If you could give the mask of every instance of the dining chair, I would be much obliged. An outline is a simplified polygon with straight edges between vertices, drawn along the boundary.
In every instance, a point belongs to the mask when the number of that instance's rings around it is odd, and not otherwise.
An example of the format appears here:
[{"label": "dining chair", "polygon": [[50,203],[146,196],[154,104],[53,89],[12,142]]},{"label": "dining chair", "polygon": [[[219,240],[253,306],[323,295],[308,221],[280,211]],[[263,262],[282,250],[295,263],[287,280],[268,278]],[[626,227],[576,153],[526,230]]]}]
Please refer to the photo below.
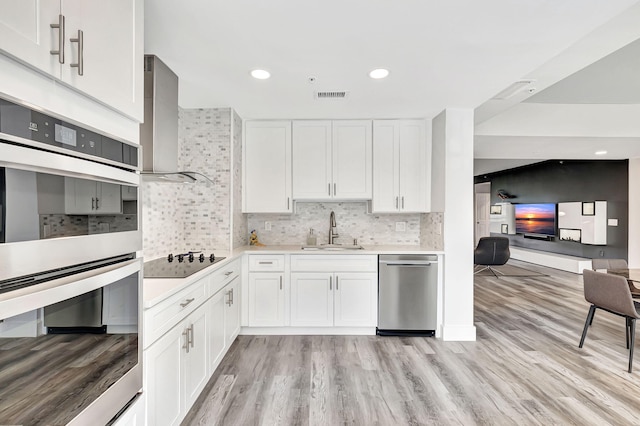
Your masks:
[{"label": "dining chair", "polygon": [[640,304],[633,301],[627,281],[624,277],[585,269],[583,272],[584,292],[584,296],[587,302],[591,303],[580,342],[579,348],[582,348],[586,337],[587,331],[593,320],[597,308],[625,318],[626,326],[626,344],[629,351],[629,357],[628,372],[632,373],[632,366],[635,336],[635,331],[636,319],[640,318]]},{"label": "dining chair", "polygon": [[628,265],[626,259],[615,259],[597,258],[593,258],[592,261],[592,270],[609,269],[628,269]]},{"label": "dining chair", "polygon": [[474,252],[474,264],[480,268],[474,271],[474,274],[487,270],[493,273],[496,278],[498,273],[503,274],[499,271],[496,271],[492,266],[504,265],[510,259],[509,239],[505,237],[481,237]]}]

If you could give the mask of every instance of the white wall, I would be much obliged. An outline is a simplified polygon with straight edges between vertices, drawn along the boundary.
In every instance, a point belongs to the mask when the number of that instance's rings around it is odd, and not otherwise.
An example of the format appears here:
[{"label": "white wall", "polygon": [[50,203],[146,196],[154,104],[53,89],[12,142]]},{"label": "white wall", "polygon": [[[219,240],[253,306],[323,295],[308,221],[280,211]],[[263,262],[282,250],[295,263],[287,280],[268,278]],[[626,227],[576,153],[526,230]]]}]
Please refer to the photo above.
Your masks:
[{"label": "white wall", "polygon": [[443,340],[475,340],[473,274],[474,227],[473,214],[474,210],[473,177],[473,109],[446,109],[433,120],[433,144],[434,152],[433,159],[434,169],[439,175],[434,181],[434,189],[435,199],[432,197],[432,206],[444,207],[444,247],[445,251],[444,270],[442,333]]},{"label": "white wall", "polygon": [[640,158],[634,158],[629,160],[629,187],[628,210],[629,223],[628,226],[628,262],[630,267],[635,268],[640,268]]}]

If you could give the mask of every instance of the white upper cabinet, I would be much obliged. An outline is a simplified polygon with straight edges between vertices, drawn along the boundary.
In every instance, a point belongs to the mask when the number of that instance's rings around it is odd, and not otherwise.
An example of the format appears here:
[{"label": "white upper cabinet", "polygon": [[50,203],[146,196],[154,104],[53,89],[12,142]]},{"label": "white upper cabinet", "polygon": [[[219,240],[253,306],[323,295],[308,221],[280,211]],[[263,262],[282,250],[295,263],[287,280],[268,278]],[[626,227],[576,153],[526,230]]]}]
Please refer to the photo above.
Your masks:
[{"label": "white upper cabinet", "polygon": [[373,124],[373,166],[374,170],[372,211],[377,213],[392,212],[428,212],[430,208],[430,177],[431,143],[426,131],[426,122],[422,120],[375,120]]},{"label": "white upper cabinet", "polygon": [[243,213],[289,213],[293,211],[293,206],[291,190],[291,121],[247,121],[245,125],[243,153]]},{"label": "white upper cabinet", "polygon": [[370,120],[316,121],[293,121],[293,198],[297,200],[328,200],[332,199],[361,200],[371,199],[372,193],[372,133]]},{"label": "white upper cabinet", "polygon": [[0,37],[3,41],[1,49],[12,57],[51,76],[69,86],[137,121],[143,121],[143,0],[112,0],[107,2],[96,0],[0,0]]}]

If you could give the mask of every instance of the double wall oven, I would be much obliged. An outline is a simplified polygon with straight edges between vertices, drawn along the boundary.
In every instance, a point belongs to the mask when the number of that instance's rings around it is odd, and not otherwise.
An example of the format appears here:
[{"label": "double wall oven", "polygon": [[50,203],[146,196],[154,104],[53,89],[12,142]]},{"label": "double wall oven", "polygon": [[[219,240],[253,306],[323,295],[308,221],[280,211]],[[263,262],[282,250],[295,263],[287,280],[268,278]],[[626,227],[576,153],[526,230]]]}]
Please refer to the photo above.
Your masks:
[{"label": "double wall oven", "polygon": [[140,224],[138,146],[97,132],[61,118],[0,98],[0,424],[107,424],[142,388],[142,347],[140,343],[142,262],[138,256],[142,247]]}]

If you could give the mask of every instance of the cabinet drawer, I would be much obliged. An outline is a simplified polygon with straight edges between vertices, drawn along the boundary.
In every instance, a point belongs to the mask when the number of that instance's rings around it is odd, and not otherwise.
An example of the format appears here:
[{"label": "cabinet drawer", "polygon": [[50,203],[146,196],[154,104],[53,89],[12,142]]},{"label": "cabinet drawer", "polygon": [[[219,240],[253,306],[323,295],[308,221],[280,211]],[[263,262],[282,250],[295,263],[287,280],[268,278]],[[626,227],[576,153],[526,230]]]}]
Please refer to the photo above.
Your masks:
[{"label": "cabinet drawer", "polygon": [[155,306],[144,312],[144,348],[148,347],[156,340],[180,322],[206,300],[206,283],[210,278],[206,277],[193,284]]},{"label": "cabinet drawer", "polygon": [[253,272],[278,271],[284,271],[285,255],[249,255],[249,271]]},{"label": "cabinet drawer", "polygon": [[209,282],[207,284],[207,295],[211,297],[223,288],[235,278],[239,276],[241,272],[241,259],[236,259],[221,268],[210,276]]},{"label": "cabinet drawer", "polygon": [[377,255],[291,255],[291,271],[310,272],[377,272]]}]

